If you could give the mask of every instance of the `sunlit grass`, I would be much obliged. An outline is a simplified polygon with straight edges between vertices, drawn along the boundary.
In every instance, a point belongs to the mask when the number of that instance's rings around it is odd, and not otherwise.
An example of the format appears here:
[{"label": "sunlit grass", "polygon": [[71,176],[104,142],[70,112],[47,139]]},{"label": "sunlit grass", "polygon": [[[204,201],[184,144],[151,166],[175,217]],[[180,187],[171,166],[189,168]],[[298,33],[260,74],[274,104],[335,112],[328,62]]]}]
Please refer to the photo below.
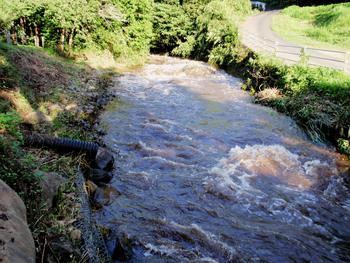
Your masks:
[{"label": "sunlit grass", "polygon": [[324,48],[350,51],[350,3],[346,3],[342,4],[338,4],[313,7],[304,7],[292,6],[285,9],[278,15],[274,17],[272,26],[274,30],[287,40],[300,44],[318,48]]}]

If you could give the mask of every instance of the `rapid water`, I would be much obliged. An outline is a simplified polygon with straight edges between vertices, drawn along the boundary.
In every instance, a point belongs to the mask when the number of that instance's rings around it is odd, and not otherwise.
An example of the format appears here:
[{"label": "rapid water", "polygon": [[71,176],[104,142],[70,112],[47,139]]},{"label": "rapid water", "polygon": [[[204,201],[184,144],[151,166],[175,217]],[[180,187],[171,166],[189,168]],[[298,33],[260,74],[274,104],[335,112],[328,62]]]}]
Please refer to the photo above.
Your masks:
[{"label": "rapid water", "polygon": [[119,151],[118,166],[111,186],[117,190],[111,192],[110,201],[96,215],[97,222],[113,230],[108,242],[109,247],[113,247],[113,235],[129,239],[133,253],[130,262],[350,262],[350,200],[347,175],[348,163],[332,149],[324,145],[312,143],[293,120],[269,108],[253,104],[249,95],[240,89],[240,80],[200,62],[153,56],[148,64],[142,68],[125,74],[116,80],[114,90],[118,99],[111,103],[102,118],[102,126],[107,132],[104,141],[109,148]]}]

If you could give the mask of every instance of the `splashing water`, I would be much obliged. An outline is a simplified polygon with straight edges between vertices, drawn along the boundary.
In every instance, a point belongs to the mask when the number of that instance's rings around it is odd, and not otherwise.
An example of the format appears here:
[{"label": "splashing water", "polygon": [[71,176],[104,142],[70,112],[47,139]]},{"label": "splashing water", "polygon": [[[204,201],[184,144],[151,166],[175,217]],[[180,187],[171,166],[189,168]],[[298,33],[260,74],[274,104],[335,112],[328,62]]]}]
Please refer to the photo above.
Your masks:
[{"label": "splashing water", "polygon": [[121,193],[94,215],[100,224],[113,230],[107,242],[112,242],[116,236],[127,236],[132,245],[133,255],[130,262],[346,262],[350,260],[350,199],[347,176],[348,162],[326,145],[312,143],[293,121],[269,108],[252,104],[249,96],[241,90],[239,80],[204,63],[156,56],[152,56],[150,63],[143,68],[125,74],[117,79],[114,89],[118,99],[109,106],[102,118],[102,125],[108,131],[104,141],[109,147],[119,151],[118,168],[111,184]]}]

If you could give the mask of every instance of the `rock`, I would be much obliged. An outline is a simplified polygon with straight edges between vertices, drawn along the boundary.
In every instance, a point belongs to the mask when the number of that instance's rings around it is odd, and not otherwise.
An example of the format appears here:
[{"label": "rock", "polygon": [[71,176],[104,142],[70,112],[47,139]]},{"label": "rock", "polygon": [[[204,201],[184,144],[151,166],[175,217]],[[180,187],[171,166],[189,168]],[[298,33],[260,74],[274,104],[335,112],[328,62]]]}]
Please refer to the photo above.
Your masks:
[{"label": "rock", "polygon": [[65,108],[65,110],[71,111],[72,110],[76,109],[78,106],[76,103],[72,103],[68,104]]},{"label": "rock", "polygon": [[106,149],[101,147],[100,147],[95,157],[95,162],[94,164],[95,168],[90,170],[90,174],[89,179],[90,177],[92,181],[98,185],[102,185],[110,182],[113,177],[113,173],[112,172],[114,165],[114,157],[112,153]]},{"label": "rock", "polygon": [[107,171],[109,171],[113,170],[114,160],[113,154],[109,151],[106,149],[102,147],[101,146],[98,150],[98,151],[95,158],[95,163],[97,168]]},{"label": "rock", "polygon": [[100,169],[92,169],[91,178],[92,181],[98,185],[106,184],[110,182],[113,177],[113,173],[111,172]]},{"label": "rock", "polygon": [[101,187],[97,188],[97,189],[94,196],[94,204],[97,208],[101,208],[101,207],[110,203],[111,199],[120,196],[120,192],[116,189],[110,186],[105,186],[107,187]]},{"label": "rock", "polygon": [[115,248],[113,252],[112,257],[113,260],[124,261],[130,260],[132,256],[132,243],[128,236],[124,234],[124,235],[119,238],[117,238],[115,244]]},{"label": "rock", "polygon": [[[72,243],[64,238],[60,237],[53,240],[49,244],[51,248],[53,253],[57,256],[54,256],[60,260],[58,262],[77,262],[74,259],[78,261],[78,259],[81,259],[81,254],[79,250],[79,249],[74,248]],[[51,255],[49,255],[49,260],[51,257]],[[58,261],[56,260],[52,262],[56,262]]]},{"label": "rock", "polygon": [[52,118],[39,111],[34,111],[26,114],[24,114],[21,116],[23,120],[24,123],[29,124],[35,125],[36,124],[46,122],[52,122]]},{"label": "rock", "polygon": [[18,195],[8,186],[0,179],[0,262],[35,263],[35,247],[32,235],[27,224],[25,205]]},{"label": "rock", "polygon": [[85,183],[85,189],[88,196],[93,196],[95,193],[98,187],[95,183],[90,180],[87,180]]},{"label": "rock", "polygon": [[61,176],[60,174],[52,172],[48,173],[44,173],[43,177],[40,183],[40,185],[42,189],[42,196],[44,201],[46,202],[47,208],[52,208],[54,199],[57,194],[59,187],[66,182],[66,179]]},{"label": "rock", "polygon": [[70,236],[72,240],[81,240],[81,236],[82,234],[80,230],[79,229],[75,229],[71,231]]}]

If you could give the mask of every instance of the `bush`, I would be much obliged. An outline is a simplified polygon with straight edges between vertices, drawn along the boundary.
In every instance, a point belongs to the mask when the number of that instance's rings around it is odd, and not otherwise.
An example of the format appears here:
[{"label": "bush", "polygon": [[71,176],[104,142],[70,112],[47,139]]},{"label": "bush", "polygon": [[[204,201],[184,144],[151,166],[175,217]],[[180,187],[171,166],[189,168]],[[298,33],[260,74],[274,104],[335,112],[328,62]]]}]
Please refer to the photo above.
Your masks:
[{"label": "bush", "polygon": [[[258,93],[256,101],[272,106],[296,119],[305,129],[314,140],[323,140],[327,139],[335,143],[340,138],[349,138],[350,116],[350,77],[339,71],[326,68],[312,68],[302,65],[287,66],[276,60],[266,58],[249,52],[236,67],[241,67],[243,76],[246,80],[246,88]],[[266,89],[272,89],[274,92],[260,93]],[[266,97],[270,93],[274,96]]]},{"label": "bush", "polygon": [[9,112],[5,113],[0,113],[0,157],[1,161],[0,166],[0,179],[2,180],[15,190],[21,194],[21,193],[28,197],[32,194],[31,191],[35,188],[39,178],[32,171],[34,167],[33,157],[29,154],[27,154],[22,150],[21,146],[23,142],[23,136],[19,129],[19,127],[21,120],[15,112]]},{"label": "bush", "polygon": [[[170,52],[177,47],[185,42],[193,29],[193,21],[191,21],[189,16],[185,12],[185,11],[180,5],[174,4],[167,4],[159,3],[155,4],[154,11],[153,34],[154,33],[151,44],[152,51],[157,53]],[[179,54],[183,54],[182,50]]]}]

